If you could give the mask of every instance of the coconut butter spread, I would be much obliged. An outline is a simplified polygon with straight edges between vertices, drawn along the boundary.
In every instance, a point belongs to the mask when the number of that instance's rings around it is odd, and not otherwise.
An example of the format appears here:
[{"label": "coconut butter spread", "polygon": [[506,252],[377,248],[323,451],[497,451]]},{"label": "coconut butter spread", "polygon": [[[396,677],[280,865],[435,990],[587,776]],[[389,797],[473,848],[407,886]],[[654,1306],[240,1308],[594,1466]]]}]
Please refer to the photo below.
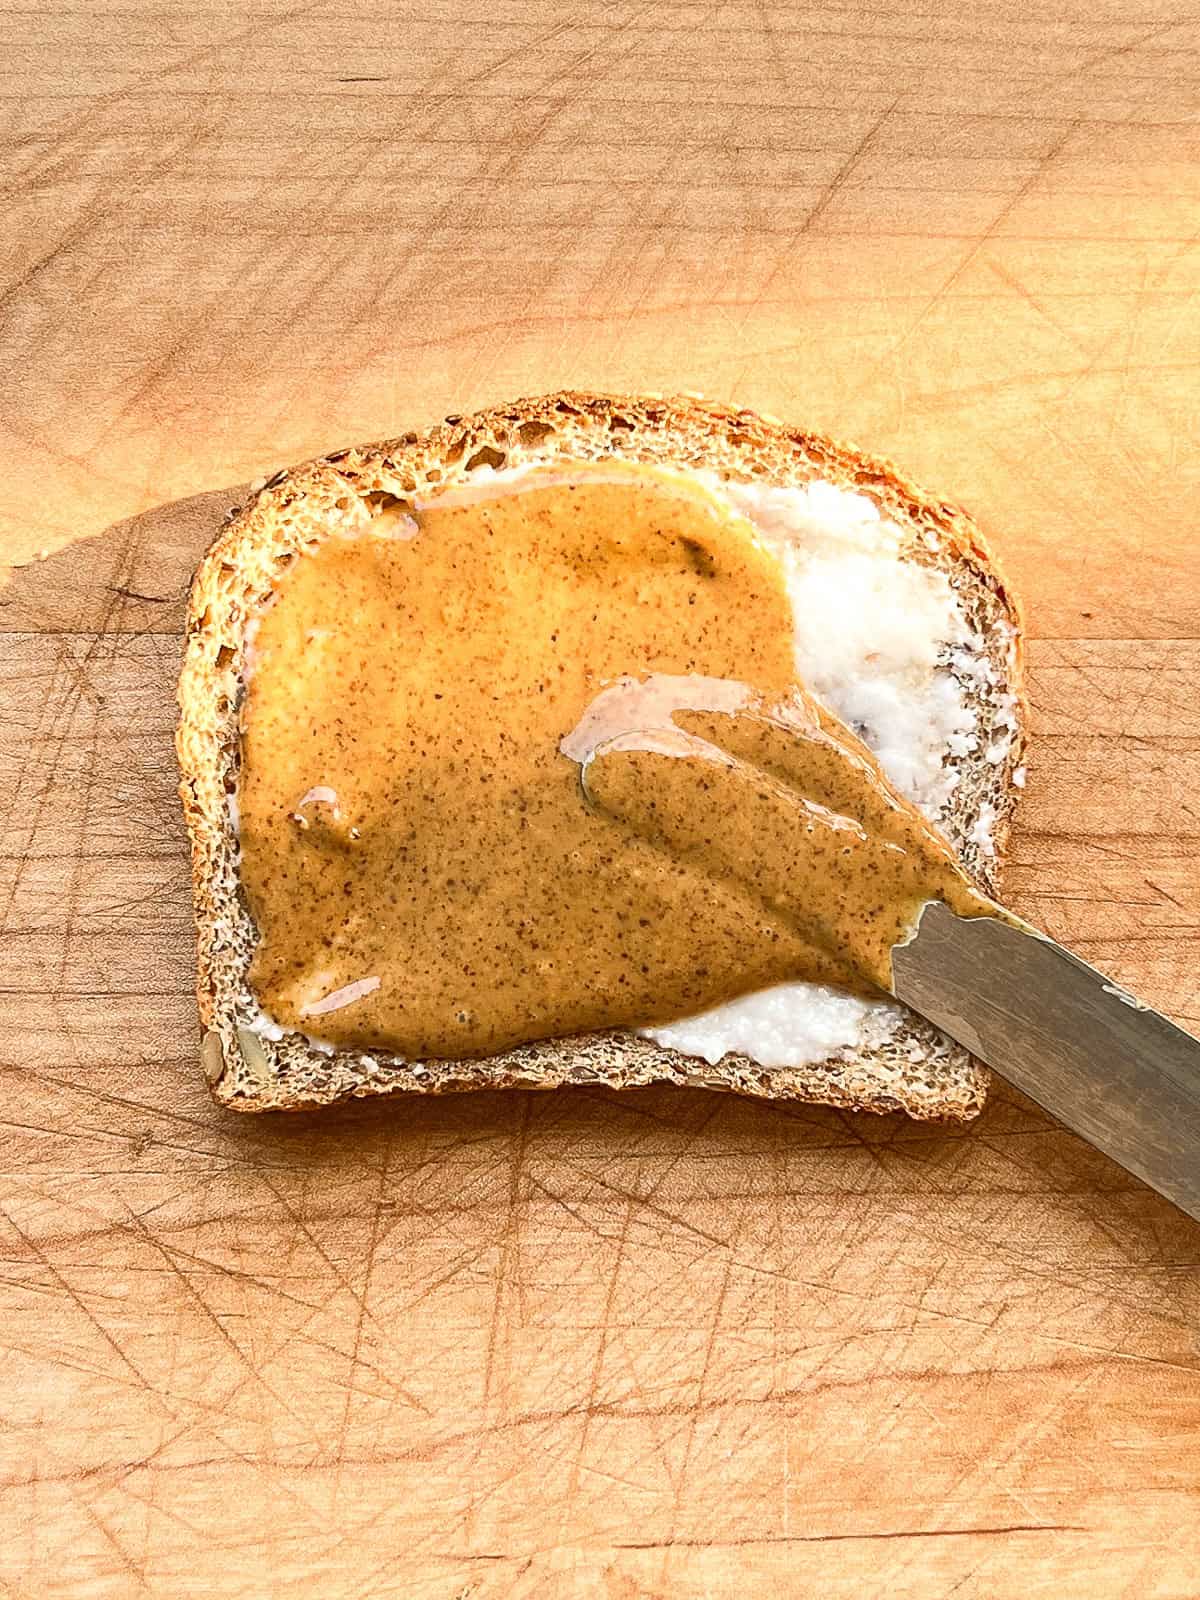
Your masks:
[{"label": "coconut butter spread", "polygon": [[259,934],[249,980],[263,1010],[279,1024],[346,1047],[385,1049],[410,1058],[484,1056],[531,1039],[674,1020],[768,985],[803,978],[868,993],[889,983],[891,946],[906,935],[922,902],[939,896],[967,915],[986,909],[929,823],[888,786],[871,754],[796,683],[791,604],[778,562],[747,521],[696,481],[663,469],[609,463],[537,469],[506,485],[452,490],[379,514],[366,534],[330,536],[290,566],[258,620],[245,671],[239,792],[241,882]]}]

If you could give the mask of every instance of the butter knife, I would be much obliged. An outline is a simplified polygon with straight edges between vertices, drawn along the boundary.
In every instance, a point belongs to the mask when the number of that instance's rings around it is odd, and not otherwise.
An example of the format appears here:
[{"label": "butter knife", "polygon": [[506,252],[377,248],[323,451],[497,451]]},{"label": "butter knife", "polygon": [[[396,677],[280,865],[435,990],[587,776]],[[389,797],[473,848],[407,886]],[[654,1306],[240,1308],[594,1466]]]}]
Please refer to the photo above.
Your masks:
[{"label": "butter knife", "polygon": [[912,939],[893,949],[893,992],[1067,1126],[1200,1221],[1200,1042],[1032,926],[1013,926],[994,917],[960,918],[939,900],[925,904]]}]

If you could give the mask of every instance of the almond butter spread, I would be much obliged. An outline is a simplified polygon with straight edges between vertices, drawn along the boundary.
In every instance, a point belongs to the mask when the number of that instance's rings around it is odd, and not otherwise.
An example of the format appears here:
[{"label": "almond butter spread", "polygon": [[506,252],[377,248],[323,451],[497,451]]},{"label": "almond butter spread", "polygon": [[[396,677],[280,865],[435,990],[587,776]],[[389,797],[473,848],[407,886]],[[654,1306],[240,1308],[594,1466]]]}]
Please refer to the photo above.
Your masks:
[{"label": "almond butter spread", "polygon": [[249,980],[263,1010],[280,1024],[346,1047],[385,1049],[410,1058],[483,1056],[532,1039],[675,1019],[776,982],[804,977],[869,992],[890,982],[890,948],[909,931],[922,902],[939,896],[967,915],[984,910],[943,840],[888,784],[865,748],[796,684],[791,608],[779,564],[748,523],[694,480],[663,469],[609,463],[537,469],[507,484],[450,491],[379,515],[366,534],[328,537],[290,567],[258,619],[245,672],[239,793],[241,882],[259,934]]}]

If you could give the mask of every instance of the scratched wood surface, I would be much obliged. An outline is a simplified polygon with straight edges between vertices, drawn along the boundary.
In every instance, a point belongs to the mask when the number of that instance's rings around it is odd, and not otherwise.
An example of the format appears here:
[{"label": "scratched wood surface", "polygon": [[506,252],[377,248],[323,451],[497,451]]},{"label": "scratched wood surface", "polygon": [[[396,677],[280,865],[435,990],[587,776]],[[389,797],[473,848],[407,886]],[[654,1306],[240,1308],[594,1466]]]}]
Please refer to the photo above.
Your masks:
[{"label": "scratched wood surface", "polygon": [[1177,0],[817,4],[513,0],[346,5],[265,0],[16,0],[0,10],[0,553],[14,571],[0,598],[0,1593],[17,1597],[738,1597],[766,1590],[819,1597],[1192,1597],[1200,1593],[1200,1229],[1009,1092],[965,1132],[683,1093],[504,1095],[368,1108],[282,1122],[236,1120],[210,1106],[196,1064],[187,873],[173,790],[171,699],[186,578],[236,485],[299,457],[515,394],[564,385],[702,389],[884,449],[980,515],[1028,603],[1036,744],[1008,882],[1013,903],[1187,1025],[1200,1025],[1200,166],[1200,25]]}]

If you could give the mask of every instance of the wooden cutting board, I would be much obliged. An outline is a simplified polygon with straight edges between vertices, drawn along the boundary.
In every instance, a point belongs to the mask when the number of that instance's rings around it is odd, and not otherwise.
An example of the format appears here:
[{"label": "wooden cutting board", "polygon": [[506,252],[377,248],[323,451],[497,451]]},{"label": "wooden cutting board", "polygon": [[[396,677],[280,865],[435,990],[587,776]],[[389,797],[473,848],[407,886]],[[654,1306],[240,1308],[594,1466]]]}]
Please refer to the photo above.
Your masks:
[{"label": "wooden cutting board", "polygon": [[169,742],[186,578],[239,484],[309,454],[521,393],[565,386],[706,390],[884,450],[980,516],[1028,606],[1035,739],[1008,883],[1013,904],[1189,1027],[1200,1025],[1200,25],[1179,2],[992,6],[973,0],[838,4],[505,0],[353,7],[271,0],[108,2],[3,11],[0,552],[16,570],[0,599],[0,1061],[0,1593],[7,1597],[743,1597],[1193,1597],[1200,1592],[1200,1228],[1003,1089],[978,1124],[959,1130],[687,1093],[490,1095],[255,1122],[215,1111],[197,1067],[187,877]]}]

